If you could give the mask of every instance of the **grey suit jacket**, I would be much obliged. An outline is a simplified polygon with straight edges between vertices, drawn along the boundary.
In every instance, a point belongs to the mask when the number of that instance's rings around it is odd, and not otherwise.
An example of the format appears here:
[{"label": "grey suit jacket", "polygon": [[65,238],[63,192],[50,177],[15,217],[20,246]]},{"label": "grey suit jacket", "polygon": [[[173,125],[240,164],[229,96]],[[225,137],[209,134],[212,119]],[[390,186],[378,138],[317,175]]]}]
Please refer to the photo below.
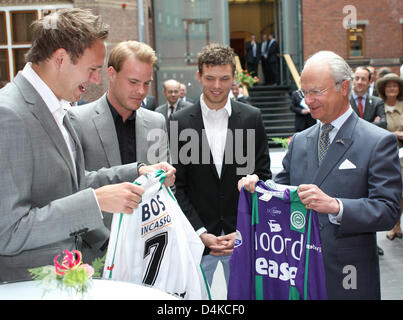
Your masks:
[{"label": "grey suit jacket", "polygon": [[[166,104],[161,105],[155,109],[155,112],[161,113],[164,117],[166,122],[167,129],[169,127],[168,118],[168,108],[169,104],[168,103],[164,103]],[[176,112],[181,110],[191,105],[193,105],[189,103],[181,100],[179,100],[177,107],[175,111]]]},{"label": "grey suit jacket", "polygon": [[75,248],[75,238],[71,235],[83,229],[93,230],[103,225],[102,219],[94,193],[88,186],[97,187],[114,182],[125,181],[137,177],[137,170],[133,170],[133,166],[125,166],[111,170],[102,170],[98,172],[84,173],[84,161],[81,145],[67,117],[65,117],[65,124],[76,145],[77,156],[76,163],[77,170],[74,172],[72,161],[62,134],[45,103],[29,82],[19,73],[13,81],[0,90],[0,246],[0,281],[31,279],[27,269],[52,264],[54,257],[65,249],[70,250]]},{"label": "grey suit jacket", "polygon": [[[113,118],[106,97],[105,93],[101,98],[89,104],[72,108],[69,111],[71,120],[82,146],[86,170],[97,170],[104,167],[106,168],[121,165],[121,159],[118,140]],[[160,162],[169,160],[169,155],[167,131],[164,119],[160,114],[140,107],[136,112],[136,149],[137,161],[147,164],[154,164]],[[108,214],[104,214],[104,226],[87,234],[84,240],[94,244],[89,246],[86,242],[83,251],[84,259],[91,259],[102,256],[106,253],[100,250],[109,236],[112,219],[112,215]]]},{"label": "grey suit jacket", "polygon": [[[400,201],[402,188],[400,164],[396,136],[361,119],[353,112],[340,129],[332,143],[320,167],[318,165],[318,154],[317,150],[320,124],[318,124],[294,135],[283,163],[284,170],[275,177],[276,182],[298,186],[302,184],[315,184],[324,192],[330,196],[340,199],[344,207],[341,225],[331,224],[327,214],[319,214],[320,230],[322,240],[328,295],[329,299],[380,299],[379,263],[377,252],[376,232],[391,229],[400,215]],[[351,272],[345,270],[345,266],[353,266],[356,271],[352,277],[356,277],[357,289],[345,289],[345,278]],[[356,168],[339,169],[340,165],[348,159]]]},{"label": "grey suit jacket", "polygon": [[[367,94],[364,110],[363,119],[368,121],[382,128],[386,129],[387,125],[387,122],[385,110],[384,101],[380,98],[373,96],[368,96]],[[354,98],[352,97],[350,100],[350,104],[358,116],[359,114],[359,110]],[[382,119],[378,123],[373,123],[374,119],[378,116]]]}]

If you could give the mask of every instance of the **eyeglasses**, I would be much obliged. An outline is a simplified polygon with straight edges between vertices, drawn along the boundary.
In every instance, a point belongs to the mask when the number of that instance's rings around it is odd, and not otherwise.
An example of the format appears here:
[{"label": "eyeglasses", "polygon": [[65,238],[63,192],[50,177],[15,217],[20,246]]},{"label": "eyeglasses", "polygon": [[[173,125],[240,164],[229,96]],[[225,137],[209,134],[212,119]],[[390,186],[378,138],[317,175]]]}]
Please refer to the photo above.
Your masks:
[{"label": "eyeglasses", "polygon": [[345,80],[342,80],[337,82],[332,86],[321,90],[317,89],[311,89],[307,91],[301,89],[297,91],[298,96],[302,99],[307,96],[309,96],[313,98],[317,98],[321,96],[328,90],[333,87],[335,87],[342,83]]}]

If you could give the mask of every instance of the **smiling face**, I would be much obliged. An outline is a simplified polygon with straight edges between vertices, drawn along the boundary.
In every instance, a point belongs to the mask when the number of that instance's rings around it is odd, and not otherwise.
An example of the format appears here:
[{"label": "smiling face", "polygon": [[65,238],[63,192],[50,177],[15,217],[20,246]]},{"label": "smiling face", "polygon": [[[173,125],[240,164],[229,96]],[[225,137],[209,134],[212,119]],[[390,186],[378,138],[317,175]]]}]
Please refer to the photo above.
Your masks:
[{"label": "smiling face", "polygon": [[304,91],[309,92],[309,90],[321,90],[328,89],[320,95],[315,97],[309,94],[305,95],[305,101],[309,107],[312,117],[325,123],[329,123],[335,120],[347,110],[349,106],[348,99],[348,91],[349,81],[345,80],[339,85],[339,89],[336,88],[335,81],[332,75],[330,67],[327,62],[323,61],[324,62],[312,63],[305,67],[301,75],[301,89]]},{"label": "smiling face", "polygon": [[397,98],[399,95],[399,85],[397,82],[393,81],[387,81],[385,85],[385,94],[387,98],[392,99],[397,99]]},{"label": "smiling face", "polygon": [[64,49],[58,49],[54,54],[52,58],[57,67],[56,81],[49,85],[59,100],[63,99],[72,102],[80,100],[81,96],[86,90],[91,83],[99,84],[101,79],[100,74],[102,68],[104,64],[106,50],[104,42],[100,40],[98,40],[90,47],[86,49],[81,57],[80,56],[74,65],[69,55]]},{"label": "smiling face", "polygon": [[367,93],[370,82],[369,77],[370,79],[370,75],[368,71],[364,69],[359,68],[355,71],[354,75],[354,79],[353,84],[354,91],[357,95],[362,96],[366,93]]},{"label": "smiling face", "polygon": [[129,56],[124,62],[119,73],[111,65],[108,69],[109,84],[108,97],[109,100],[114,107],[122,117],[124,119],[130,116],[132,112],[140,108],[142,102],[147,95],[152,81],[153,66],[151,64],[140,61],[133,56]]},{"label": "smiling face", "polygon": [[197,73],[199,81],[202,87],[203,99],[207,105],[211,109],[219,109],[225,106],[228,98],[228,95],[231,89],[234,78],[233,70],[231,64],[221,65],[209,65],[203,64],[202,74]]}]

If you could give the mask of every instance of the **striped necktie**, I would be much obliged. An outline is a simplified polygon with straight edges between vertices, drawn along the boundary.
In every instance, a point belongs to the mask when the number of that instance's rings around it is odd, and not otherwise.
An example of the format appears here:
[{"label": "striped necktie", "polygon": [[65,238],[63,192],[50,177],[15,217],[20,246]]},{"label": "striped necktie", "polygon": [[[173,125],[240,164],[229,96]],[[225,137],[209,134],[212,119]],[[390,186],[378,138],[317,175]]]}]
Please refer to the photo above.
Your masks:
[{"label": "striped necktie", "polygon": [[318,148],[319,165],[320,165],[327,152],[328,148],[330,144],[329,132],[333,129],[333,126],[329,123],[323,125],[321,129],[321,133],[319,141]]}]

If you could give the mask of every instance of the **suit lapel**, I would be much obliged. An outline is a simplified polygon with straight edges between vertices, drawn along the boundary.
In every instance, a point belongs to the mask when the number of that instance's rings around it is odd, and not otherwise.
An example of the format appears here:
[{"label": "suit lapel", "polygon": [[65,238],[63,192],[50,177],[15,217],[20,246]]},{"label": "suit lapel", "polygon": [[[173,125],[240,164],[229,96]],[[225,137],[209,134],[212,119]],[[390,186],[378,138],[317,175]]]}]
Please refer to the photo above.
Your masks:
[{"label": "suit lapel", "polygon": [[55,147],[58,151],[66,163],[70,171],[74,181],[77,183],[76,174],[69,151],[61,131],[49,109],[46,104],[41,97],[27,80],[19,73],[14,80],[15,83],[20,90],[26,101],[31,106],[31,110],[36,119],[38,120],[43,128],[47,133],[49,137],[52,141]]},{"label": "suit lapel", "polygon": [[314,178],[315,174],[318,170],[318,142],[319,136],[320,126],[321,125],[317,124],[315,126],[315,130],[311,130],[313,131],[306,137],[306,150],[312,150],[312,152],[307,152],[307,165],[308,169],[307,171],[308,173],[307,175],[311,181],[308,182],[313,183]]},{"label": "suit lapel", "polygon": [[353,112],[339,130],[337,134],[329,148],[325,158],[322,164],[318,169],[314,179],[313,183],[320,186],[329,174],[334,168],[350,147],[353,141],[353,131],[358,120],[358,116]]},{"label": "suit lapel", "polygon": [[110,166],[121,165],[121,158],[119,148],[119,143],[117,137],[116,130],[114,126],[114,121],[105,96],[105,99],[101,99],[101,102],[96,109],[94,117],[92,119],[96,128],[102,144],[105,154]]},{"label": "suit lapel", "polygon": [[143,113],[143,111],[140,107],[136,112],[136,123],[135,127],[136,133],[136,155],[137,159],[136,160],[140,162],[149,163],[147,160],[148,143],[147,142],[147,135],[149,131],[150,124],[149,121],[144,118]]}]

